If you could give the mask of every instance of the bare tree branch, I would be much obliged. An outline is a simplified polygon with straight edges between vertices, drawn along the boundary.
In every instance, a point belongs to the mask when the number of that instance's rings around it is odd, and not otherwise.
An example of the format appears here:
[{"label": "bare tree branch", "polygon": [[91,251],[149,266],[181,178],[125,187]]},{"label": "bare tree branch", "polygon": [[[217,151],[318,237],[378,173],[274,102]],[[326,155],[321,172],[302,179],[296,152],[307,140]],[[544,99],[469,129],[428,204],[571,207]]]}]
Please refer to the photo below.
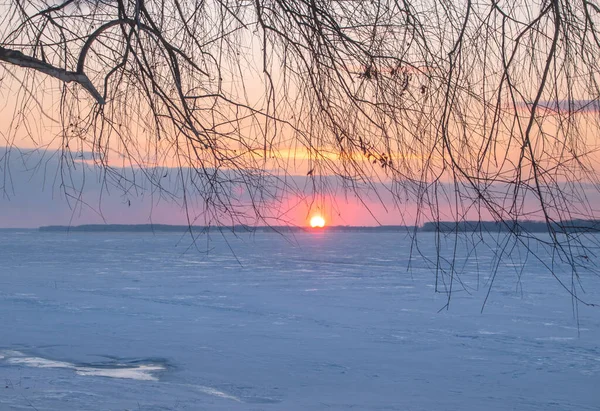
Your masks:
[{"label": "bare tree branch", "polygon": [[46,62],[33,57],[28,56],[19,51],[5,48],[0,46],[0,60],[23,68],[29,68],[40,72],[60,80],[66,83],[76,82],[91,94],[94,99],[101,105],[105,104],[104,99],[94,86],[86,75],[82,72],[75,72],[56,67]]}]

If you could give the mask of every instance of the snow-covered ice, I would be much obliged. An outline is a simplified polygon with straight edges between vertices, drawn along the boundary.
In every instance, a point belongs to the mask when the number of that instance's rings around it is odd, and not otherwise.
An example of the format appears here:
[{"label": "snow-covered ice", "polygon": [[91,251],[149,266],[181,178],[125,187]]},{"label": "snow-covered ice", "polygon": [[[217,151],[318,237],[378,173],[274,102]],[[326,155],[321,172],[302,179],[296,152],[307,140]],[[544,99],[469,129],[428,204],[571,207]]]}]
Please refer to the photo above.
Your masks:
[{"label": "snow-covered ice", "polygon": [[79,375],[88,376],[97,376],[141,380],[150,380],[155,381],[159,379],[154,374],[165,370],[164,366],[157,364],[130,364],[116,363],[112,362],[103,364],[75,364],[63,361],[57,361],[44,358],[26,356],[24,353],[16,351],[5,351],[4,355],[0,355],[0,360],[4,360],[9,364],[38,368],[56,368],[71,369]]},{"label": "snow-covered ice", "polygon": [[[446,311],[447,293],[436,292],[434,233],[420,233],[419,255],[415,253],[409,263],[411,243],[403,234],[310,232],[286,236],[264,233],[225,238],[215,234],[208,243],[203,235],[191,249],[187,237],[173,234],[48,233],[0,231],[0,381],[4,384],[0,396],[0,410],[36,409],[41,410],[306,410],[597,410],[600,398],[600,309],[579,304],[577,320],[569,293],[533,258],[525,258],[524,250],[516,248],[501,260],[485,309],[481,312],[496,262],[494,251],[481,246],[467,260],[468,248],[458,247],[452,298]],[[580,297],[591,302],[600,302],[600,278],[582,269]],[[570,268],[557,264],[554,275],[570,285]],[[448,290],[450,277],[438,277],[437,290]],[[445,257],[455,252],[451,244]],[[490,238],[489,245],[503,240]]]}]

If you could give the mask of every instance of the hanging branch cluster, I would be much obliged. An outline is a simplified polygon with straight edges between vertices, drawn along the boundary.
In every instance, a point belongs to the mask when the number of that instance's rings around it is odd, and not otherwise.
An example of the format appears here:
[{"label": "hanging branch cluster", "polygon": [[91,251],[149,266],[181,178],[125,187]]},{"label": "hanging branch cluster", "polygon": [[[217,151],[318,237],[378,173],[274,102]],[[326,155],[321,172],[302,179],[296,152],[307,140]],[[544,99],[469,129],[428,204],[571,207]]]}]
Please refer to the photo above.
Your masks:
[{"label": "hanging branch cluster", "polygon": [[[291,149],[308,155],[307,174],[321,192],[331,189],[329,175],[342,177],[344,187],[359,194],[366,187],[389,190],[399,205],[416,204],[415,222],[448,220],[493,219],[503,224],[533,217],[546,221],[558,254],[576,267],[578,263],[558,235],[567,233],[569,241],[578,239],[560,225],[566,220],[595,217],[589,197],[599,193],[596,174],[600,59],[600,7],[596,0],[459,0],[188,0],[37,0],[5,2],[0,28],[0,62],[30,93],[21,94],[20,104],[47,112],[51,106],[62,125],[59,140],[63,152],[89,150],[119,185],[123,177],[113,165],[116,152],[160,188],[166,165],[180,168],[179,198],[185,202],[192,194],[202,198],[204,210],[242,222],[250,213],[264,223],[268,209],[281,195],[297,189],[288,176],[298,164],[280,152]],[[47,75],[62,81],[59,104],[51,104],[55,83],[44,80]]]}]

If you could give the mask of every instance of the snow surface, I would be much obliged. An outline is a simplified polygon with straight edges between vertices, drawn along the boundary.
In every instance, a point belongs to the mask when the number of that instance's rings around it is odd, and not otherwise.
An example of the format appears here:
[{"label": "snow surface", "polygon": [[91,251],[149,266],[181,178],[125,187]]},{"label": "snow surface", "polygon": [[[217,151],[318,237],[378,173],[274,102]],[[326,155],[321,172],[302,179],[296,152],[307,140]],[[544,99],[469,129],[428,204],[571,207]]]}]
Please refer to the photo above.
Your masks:
[{"label": "snow surface", "polygon": [[[542,265],[552,260],[537,248],[541,261],[527,255],[522,247],[508,248],[494,278],[495,251],[479,245],[473,254],[462,244],[456,250],[459,276],[454,275],[449,310],[444,309],[448,294],[436,291],[436,250],[434,233],[420,233],[418,255],[406,235],[395,233],[350,233],[314,232],[283,236],[267,233],[239,236],[211,234],[210,243],[203,234],[191,249],[189,236],[169,234],[50,233],[0,231],[0,382],[5,383],[0,394],[0,410],[304,410],[599,410],[600,394],[600,309],[579,304],[579,328],[569,295]],[[579,272],[585,291],[578,294],[590,302],[600,302],[600,279],[584,270]],[[567,266],[555,265],[555,274],[564,284],[571,285],[571,273]],[[442,257],[452,256],[455,250],[450,241],[441,245]],[[438,291],[450,288],[450,275],[438,278]],[[503,236],[486,238],[497,249],[503,249]],[[492,277],[494,284],[482,314],[481,309]],[[440,268],[449,268],[442,258]]]},{"label": "snow surface", "polygon": [[20,365],[39,368],[65,368],[74,370],[78,375],[97,376],[101,376],[115,378],[121,378],[141,380],[158,380],[153,373],[164,371],[165,367],[161,365],[146,364],[130,365],[117,363],[108,365],[104,364],[102,367],[92,366],[78,365],[62,361],[56,361],[38,357],[27,357],[24,353],[16,351],[7,351],[6,355],[0,356],[0,360],[8,357],[6,362],[10,364]]}]

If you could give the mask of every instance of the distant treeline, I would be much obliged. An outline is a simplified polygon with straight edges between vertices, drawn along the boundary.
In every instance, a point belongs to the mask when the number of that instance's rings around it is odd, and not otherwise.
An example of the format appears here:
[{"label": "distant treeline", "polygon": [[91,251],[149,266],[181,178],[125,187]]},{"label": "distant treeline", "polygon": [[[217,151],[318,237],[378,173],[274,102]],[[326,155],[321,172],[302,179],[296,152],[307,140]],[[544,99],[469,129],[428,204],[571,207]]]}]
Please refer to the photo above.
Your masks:
[{"label": "distant treeline", "polygon": [[[67,226],[59,225],[43,226],[39,228],[39,231],[46,232],[157,232],[179,232],[189,230],[189,226],[179,225],[149,224],[88,224],[90,225]],[[205,227],[193,227],[193,229],[202,229]]]},{"label": "distant treeline", "polygon": [[[190,230],[197,233],[205,231],[217,231],[222,230],[242,233],[247,232],[298,232],[324,230],[330,232],[400,232],[415,231],[415,226],[392,225],[376,226],[330,226],[320,229],[292,226],[262,226],[254,227],[242,225],[230,226],[196,226],[153,224],[94,224],[90,225],[68,226],[57,225],[40,227],[38,231],[47,232],[169,232],[180,233]],[[416,227],[417,231],[426,232],[442,232],[446,233],[457,232],[523,232],[536,233],[547,232],[549,227],[547,223],[538,221],[462,221],[460,222],[429,222],[420,227]],[[551,223],[550,227],[557,232],[600,232],[600,220],[571,220],[558,223]]]},{"label": "distant treeline", "polygon": [[397,232],[410,230],[414,230],[414,227],[400,226],[391,225],[374,227],[364,226],[331,226],[321,229],[316,229],[304,227],[284,226],[262,226],[254,227],[242,225],[230,226],[196,226],[174,225],[152,224],[134,224],[130,225],[110,224],[94,224],[90,225],[68,226],[55,225],[39,227],[39,231],[46,232],[154,232],[173,232],[180,233],[191,230],[195,232],[227,230],[225,231],[242,232],[297,232],[321,230],[340,232]]},{"label": "distant treeline", "polygon": [[487,232],[524,232],[535,233],[548,232],[549,228],[558,233],[587,232],[600,232],[600,220],[572,220],[550,223],[549,226],[546,222],[538,221],[526,221],[472,221],[450,222],[429,222],[424,224],[419,231],[430,232],[436,231],[445,232],[474,232],[478,231]]}]

